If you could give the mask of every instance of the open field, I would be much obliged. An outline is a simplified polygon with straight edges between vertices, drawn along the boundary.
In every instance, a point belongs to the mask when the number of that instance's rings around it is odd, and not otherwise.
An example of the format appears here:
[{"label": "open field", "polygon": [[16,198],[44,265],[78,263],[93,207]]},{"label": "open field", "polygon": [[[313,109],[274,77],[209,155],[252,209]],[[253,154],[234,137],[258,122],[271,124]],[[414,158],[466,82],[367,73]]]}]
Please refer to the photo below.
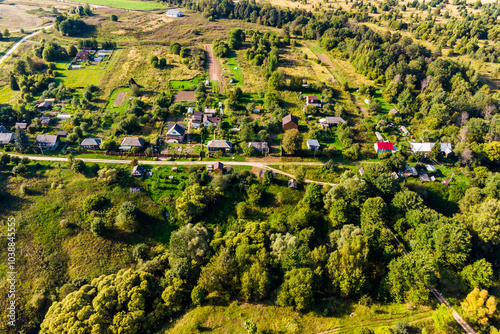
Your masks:
[{"label": "open field", "polygon": [[26,13],[25,11],[37,8],[23,4],[19,4],[11,1],[12,2],[0,2],[0,28],[2,33],[4,28],[11,30],[25,29],[26,30],[37,27],[43,24],[48,19],[41,18],[31,14]]},{"label": "open field", "polygon": [[[431,317],[433,312],[429,307],[421,307],[409,312],[403,305],[395,304],[365,306],[351,304],[347,306],[331,300],[320,303],[331,316],[325,316],[316,311],[303,314],[294,311],[289,308],[283,308],[266,304],[239,303],[235,302],[226,307],[216,306],[204,306],[193,309],[166,329],[157,332],[156,334],[186,334],[195,332],[195,323],[205,332],[224,333],[240,333],[244,331],[243,323],[249,319],[255,321],[258,329],[264,333],[282,333],[283,328],[297,328],[293,333],[325,333],[334,329],[333,333],[352,333],[354,329],[363,326],[373,328],[384,326],[392,326],[398,321],[406,321],[417,326],[421,322],[432,321]],[[351,312],[356,315],[351,317]]]},{"label": "open field", "polygon": [[130,10],[152,10],[168,8],[165,5],[151,1],[133,0],[89,0],[88,3],[91,4],[105,6],[118,8]]}]

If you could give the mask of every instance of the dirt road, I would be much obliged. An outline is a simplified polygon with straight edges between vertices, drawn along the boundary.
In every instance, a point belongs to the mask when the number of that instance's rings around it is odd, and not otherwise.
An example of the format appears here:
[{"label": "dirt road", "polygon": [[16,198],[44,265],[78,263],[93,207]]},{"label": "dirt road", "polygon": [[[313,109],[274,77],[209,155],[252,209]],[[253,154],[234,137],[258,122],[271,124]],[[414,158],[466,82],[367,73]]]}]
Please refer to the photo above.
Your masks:
[{"label": "dirt road", "polygon": [[207,53],[207,61],[209,72],[209,80],[212,81],[218,81],[219,85],[220,93],[223,93],[223,91],[222,72],[217,59],[213,56],[213,52],[212,45],[210,44],[205,44],[204,46],[205,50]]},{"label": "dirt road", "polygon": [[[330,60],[325,54],[319,53],[315,53],[316,56],[320,59],[322,63],[324,63],[327,68],[333,76],[333,73],[337,72],[337,70]],[[334,84],[338,83],[336,79],[334,79]]]},{"label": "dirt road", "polygon": [[[177,165],[181,166],[206,165],[212,163],[207,161],[171,161],[161,160],[155,161],[139,160],[138,163],[148,165],[171,165],[175,166]],[[255,162],[224,161],[223,164],[230,166],[247,166],[276,171],[274,172],[287,176],[291,178],[295,178],[295,176],[277,169],[270,167],[263,163]],[[68,158],[58,157],[30,156],[11,154],[11,156],[16,156],[21,158],[26,157],[34,161],[68,162]],[[103,159],[82,158],[78,159],[88,163],[129,164],[132,160]],[[281,162],[280,165],[302,165],[307,166],[322,165],[322,163],[308,162]],[[305,179],[304,183],[316,183],[320,185],[328,185],[333,186],[336,184],[325,182]]]},{"label": "dirt road", "polygon": [[[31,34],[26,36],[18,42],[10,49],[6,52],[4,56],[0,58],[0,65],[16,50],[19,46],[30,38],[38,34],[43,30],[41,28],[40,30]],[[50,25],[50,26],[45,27],[45,29],[49,29],[54,25]]]}]

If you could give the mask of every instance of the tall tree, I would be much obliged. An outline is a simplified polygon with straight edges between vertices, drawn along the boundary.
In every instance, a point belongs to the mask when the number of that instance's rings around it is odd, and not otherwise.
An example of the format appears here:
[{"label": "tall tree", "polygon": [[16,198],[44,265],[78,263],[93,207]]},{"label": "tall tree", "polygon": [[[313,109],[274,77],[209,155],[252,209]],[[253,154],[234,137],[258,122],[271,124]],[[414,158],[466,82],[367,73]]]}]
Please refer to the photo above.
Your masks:
[{"label": "tall tree", "polygon": [[293,154],[300,150],[302,146],[302,136],[300,132],[296,129],[291,129],[286,131],[283,137],[282,144],[283,150],[288,154]]}]

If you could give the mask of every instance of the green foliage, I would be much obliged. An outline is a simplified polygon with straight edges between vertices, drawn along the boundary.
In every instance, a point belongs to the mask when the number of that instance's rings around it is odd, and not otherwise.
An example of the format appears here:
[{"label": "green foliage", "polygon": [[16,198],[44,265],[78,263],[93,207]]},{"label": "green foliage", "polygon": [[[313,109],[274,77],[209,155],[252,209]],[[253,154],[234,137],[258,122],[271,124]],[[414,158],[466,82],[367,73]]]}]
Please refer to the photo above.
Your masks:
[{"label": "green foliage", "polygon": [[133,256],[136,261],[138,261],[147,259],[149,252],[149,248],[146,244],[140,243],[142,244],[137,244],[133,249]]},{"label": "green foliage", "polygon": [[115,220],[116,226],[122,229],[127,232],[135,232],[138,227],[137,214],[137,207],[131,201],[126,201],[121,204],[118,215],[117,215]]},{"label": "green foliage", "polygon": [[207,265],[203,267],[198,281],[198,285],[204,288],[210,293],[216,293],[222,296],[229,295],[234,291],[237,281],[237,265],[234,257],[226,248],[222,248],[210,261]]},{"label": "green foliage", "polygon": [[222,39],[218,38],[214,40],[212,44],[213,48],[213,52],[214,56],[218,58],[222,58],[227,57],[229,52],[229,48],[227,44]]},{"label": "green foliage", "polygon": [[191,299],[194,305],[198,306],[202,306],[208,294],[207,290],[201,286],[198,285],[194,287],[191,293]]},{"label": "green foliage", "polygon": [[302,146],[302,136],[300,132],[295,129],[291,129],[286,131],[283,137],[282,143],[282,147],[284,151],[288,154],[293,154],[300,150]]},{"label": "green foliage", "polygon": [[175,42],[170,44],[170,53],[174,54],[179,55],[181,50],[181,45],[179,43]]},{"label": "green foliage", "polygon": [[116,334],[126,332],[131,334],[142,333],[154,329],[164,317],[172,316],[171,309],[162,300],[156,279],[151,274],[144,272],[137,272],[130,269],[126,271],[122,270],[115,274],[94,278],[90,284],[84,285],[78,290],[67,295],[63,300],[53,303],[49,309],[41,326],[40,334],[54,334],[74,332],[87,332],[96,331],[100,333],[111,333]]},{"label": "green foliage", "polygon": [[464,267],[460,274],[463,280],[468,283],[471,288],[488,288],[492,285],[493,273],[492,264],[488,262],[484,259],[482,259],[475,262]]},{"label": "green foliage", "polygon": [[104,196],[98,194],[94,194],[89,196],[83,201],[82,207],[82,211],[85,213],[89,213],[92,211],[99,211],[101,210],[107,205],[108,201]]},{"label": "green foliage", "polygon": [[389,265],[388,283],[390,287],[390,291],[392,296],[396,301],[401,302],[405,300],[414,303],[426,303],[429,299],[429,293],[428,286],[433,284],[435,278],[434,275],[433,258],[427,253],[417,251],[413,251],[405,255],[391,261]]},{"label": "green foliage", "polygon": [[475,288],[472,292],[468,294],[466,298],[461,305],[463,309],[466,313],[468,318],[475,323],[480,325],[484,325],[488,323],[489,319],[493,316],[496,311],[497,302],[494,296],[489,296],[488,290],[482,290]]},{"label": "green foliage", "polygon": [[435,328],[444,333],[448,333],[452,334],[459,333],[456,327],[456,323],[454,318],[453,318],[451,309],[450,309],[443,304],[440,304],[433,316]]},{"label": "green foliage", "polygon": [[285,274],[285,280],[280,288],[277,301],[280,306],[292,306],[298,311],[305,311],[310,308],[314,300],[313,291],[313,272],[308,268],[301,268],[299,269],[292,269]]},{"label": "green foliage", "polygon": [[106,228],[104,220],[98,217],[97,217],[92,220],[92,221],[90,229],[92,233],[96,236],[103,236],[106,232]]},{"label": "green foliage", "polygon": [[187,259],[190,261],[195,261],[201,264],[207,255],[209,250],[209,237],[207,229],[199,224],[196,225],[188,224],[176,231],[172,233],[170,240],[170,255],[173,262],[179,259]]},{"label": "green foliage", "polygon": [[118,21],[118,16],[114,14],[113,13],[110,17],[110,20],[115,22]]}]

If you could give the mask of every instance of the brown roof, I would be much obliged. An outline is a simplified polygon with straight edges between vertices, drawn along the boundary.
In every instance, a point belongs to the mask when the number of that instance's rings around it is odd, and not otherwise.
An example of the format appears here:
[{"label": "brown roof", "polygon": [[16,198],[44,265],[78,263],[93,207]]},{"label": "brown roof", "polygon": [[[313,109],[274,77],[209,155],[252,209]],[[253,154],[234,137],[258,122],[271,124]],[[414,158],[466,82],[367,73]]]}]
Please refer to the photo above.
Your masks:
[{"label": "brown roof", "polygon": [[283,125],[287,124],[291,122],[292,122],[298,125],[298,119],[294,116],[290,114],[288,115],[284,117],[283,116],[282,123]]},{"label": "brown roof", "polygon": [[143,146],[145,142],[144,139],[137,137],[127,137],[122,141],[121,146],[134,146],[141,147]]}]

